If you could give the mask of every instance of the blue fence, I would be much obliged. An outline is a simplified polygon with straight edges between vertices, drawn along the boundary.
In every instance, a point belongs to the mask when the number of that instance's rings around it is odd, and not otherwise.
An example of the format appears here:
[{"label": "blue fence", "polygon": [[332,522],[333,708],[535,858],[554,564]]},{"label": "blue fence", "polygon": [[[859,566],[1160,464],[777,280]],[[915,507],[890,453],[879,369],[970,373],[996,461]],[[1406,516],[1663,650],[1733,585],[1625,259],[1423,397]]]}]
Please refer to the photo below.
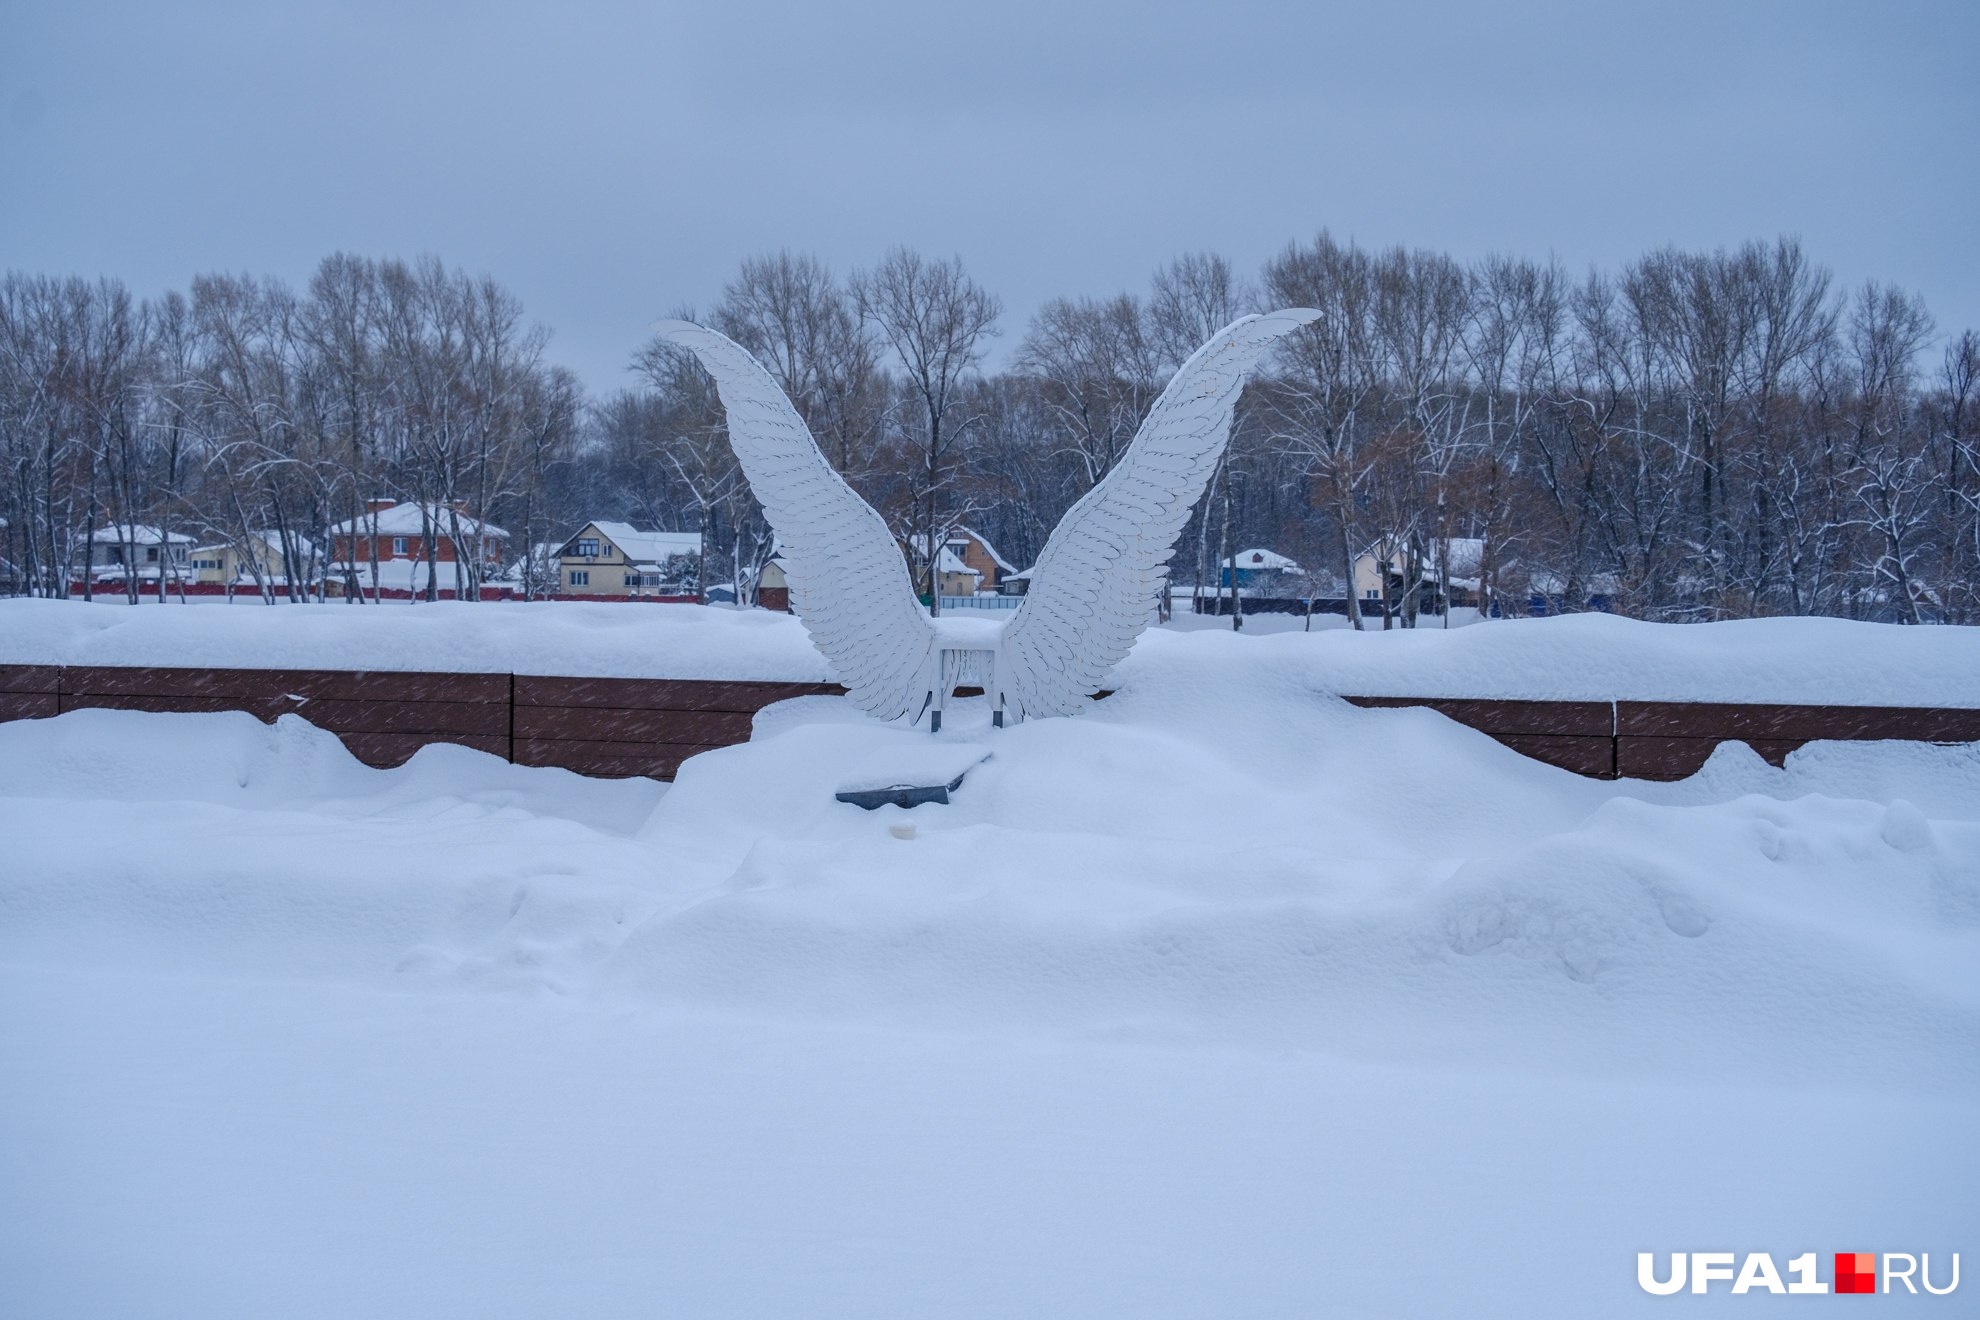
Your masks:
[{"label": "blue fence", "polygon": [[1023,598],[1019,596],[990,595],[946,596],[941,597],[941,607],[944,611],[964,609],[1003,610],[1017,609]]}]

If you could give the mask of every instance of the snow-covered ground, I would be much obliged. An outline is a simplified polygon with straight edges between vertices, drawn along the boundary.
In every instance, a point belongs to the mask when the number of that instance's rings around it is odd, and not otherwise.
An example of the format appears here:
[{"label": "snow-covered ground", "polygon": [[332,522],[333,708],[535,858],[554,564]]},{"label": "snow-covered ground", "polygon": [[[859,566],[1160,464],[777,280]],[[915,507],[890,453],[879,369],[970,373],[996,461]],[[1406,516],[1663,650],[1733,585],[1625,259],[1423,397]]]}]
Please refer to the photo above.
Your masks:
[{"label": "snow-covered ground", "polygon": [[[1980,747],[1814,743],[1777,770],[1734,745],[1685,783],[1593,782],[1532,762],[1425,710],[1360,711],[1314,686],[1316,666],[1352,655],[1331,638],[1198,635],[1142,646],[1118,695],[1079,716],[990,731],[978,710],[955,713],[942,739],[991,749],[948,805],[864,812],[831,799],[848,776],[928,744],[819,697],[769,708],[752,742],[692,759],[675,785],[598,781],[435,746],[399,770],[369,770],[301,719],[89,711],[0,726],[0,1218],[0,1316],[1013,1316],[1603,1315],[1681,1306],[1636,1287],[1637,1251],[1893,1251],[1971,1254],[1980,1210]],[[1848,682],[1878,647],[1895,656],[1865,700],[1942,700],[1961,691],[1950,630],[1895,630],[1788,669],[1803,686]],[[1345,638],[1437,676],[1489,675],[1493,624],[1415,642]],[[1710,644],[1601,621],[1651,661]]]}]

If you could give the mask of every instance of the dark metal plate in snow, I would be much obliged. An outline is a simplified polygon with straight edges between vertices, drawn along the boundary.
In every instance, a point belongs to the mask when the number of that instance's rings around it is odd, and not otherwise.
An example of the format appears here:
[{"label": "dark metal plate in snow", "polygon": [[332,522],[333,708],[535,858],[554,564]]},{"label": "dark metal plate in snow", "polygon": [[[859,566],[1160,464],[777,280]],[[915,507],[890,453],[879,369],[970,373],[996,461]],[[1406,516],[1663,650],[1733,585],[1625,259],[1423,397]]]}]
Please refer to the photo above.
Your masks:
[{"label": "dark metal plate in snow", "polygon": [[908,809],[925,803],[948,804],[950,792],[959,788],[965,776],[960,774],[948,783],[928,786],[895,785],[883,788],[836,792],[836,800],[871,810],[890,804]]}]

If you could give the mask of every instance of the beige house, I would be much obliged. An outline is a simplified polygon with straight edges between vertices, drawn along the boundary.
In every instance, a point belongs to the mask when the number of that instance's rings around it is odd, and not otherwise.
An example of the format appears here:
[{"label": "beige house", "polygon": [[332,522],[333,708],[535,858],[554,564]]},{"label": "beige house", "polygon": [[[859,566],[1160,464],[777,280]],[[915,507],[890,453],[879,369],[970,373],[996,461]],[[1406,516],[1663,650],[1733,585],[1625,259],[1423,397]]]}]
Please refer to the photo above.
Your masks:
[{"label": "beige house", "polygon": [[[949,535],[946,548],[961,564],[964,572],[973,572],[979,575],[976,590],[984,592],[1000,591],[1007,576],[1017,571],[1015,566],[1004,559],[987,539],[968,527],[958,526]],[[949,592],[945,589],[945,594],[961,594]]]},{"label": "beige house", "polygon": [[[1016,571],[1013,565],[1004,560],[986,538],[966,527],[958,526],[951,529],[937,555],[937,578],[939,594],[948,598],[998,592],[1005,576]],[[911,564],[920,560],[921,544],[902,547]],[[917,583],[921,580],[917,569]]]},{"label": "beige house", "polygon": [[937,558],[937,580],[940,594],[947,597],[974,596],[978,591],[984,579],[983,573],[968,566],[956,549],[957,542],[953,539],[942,547]]},{"label": "beige house", "polygon": [[[257,584],[250,564],[250,555],[258,562],[264,579],[274,585],[286,585],[289,570],[279,536],[272,532],[251,533],[245,545],[222,543],[194,547],[189,554],[189,565],[194,583],[253,589]],[[297,565],[297,572],[312,576],[314,552],[313,543],[301,537],[291,537],[305,562]]]},{"label": "beige house", "polygon": [[699,532],[667,532],[638,530],[627,523],[597,520],[588,523],[559,551],[556,595],[583,598],[645,598],[682,595],[693,575],[683,570],[702,549]]},{"label": "beige house", "polygon": [[[1400,545],[1390,550],[1379,542],[1355,559],[1353,593],[1366,605],[1373,602],[1378,608],[1386,588],[1400,596],[1405,581],[1407,557]],[[1475,605],[1483,554],[1483,541],[1479,538],[1453,537],[1446,542],[1449,567],[1452,604],[1462,606]],[[1424,549],[1419,567],[1423,584],[1433,590],[1437,586],[1439,573],[1437,547],[1433,545]]]}]

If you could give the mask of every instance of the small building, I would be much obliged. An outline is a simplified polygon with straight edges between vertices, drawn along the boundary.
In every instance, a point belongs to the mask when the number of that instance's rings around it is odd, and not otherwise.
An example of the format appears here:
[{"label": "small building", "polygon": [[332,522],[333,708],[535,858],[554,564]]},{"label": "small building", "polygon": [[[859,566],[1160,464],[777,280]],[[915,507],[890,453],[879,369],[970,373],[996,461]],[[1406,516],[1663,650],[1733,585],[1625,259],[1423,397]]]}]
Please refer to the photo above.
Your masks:
[{"label": "small building", "polygon": [[[981,572],[969,566],[949,542],[937,555],[939,592],[945,597],[975,597],[984,577]],[[789,585],[782,559],[778,555],[766,563],[757,581],[756,602],[759,607],[777,611],[790,611]]]},{"label": "small building", "polygon": [[[1386,592],[1389,600],[1400,600],[1407,584],[1407,554],[1396,542],[1378,542],[1356,558],[1354,566],[1354,592],[1364,605],[1379,608]],[[1472,537],[1453,537],[1442,543],[1442,555],[1448,559],[1450,605],[1466,609],[1477,606],[1484,553],[1484,539]],[[1418,599],[1425,612],[1441,612],[1439,544],[1434,542],[1422,549],[1418,566],[1421,586]]]},{"label": "small building", "polygon": [[194,537],[141,524],[117,524],[97,529],[89,538],[86,570],[92,582],[100,586],[125,583],[133,579],[142,584],[183,583],[190,575],[189,560]]},{"label": "small building", "polygon": [[982,572],[969,566],[950,543],[943,546],[937,556],[937,589],[940,595],[950,597],[973,596],[981,589],[984,577]]},{"label": "small building", "polygon": [[1235,585],[1241,589],[1265,590],[1277,587],[1285,576],[1298,574],[1303,571],[1297,563],[1288,557],[1265,548],[1253,548],[1235,553],[1220,569],[1219,587],[1231,588],[1235,575]]},{"label": "small building", "polygon": [[[257,590],[259,585],[249,559],[260,568],[261,580],[272,586],[287,587],[291,570],[283,550],[281,537],[271,530],[253,532],[239,544],[224,542],[194,547],[190,552],[189,565],[193,582],[199,585],[220,587],[224,590]],[[320,575],[321,564],[316,562],[316,548],[309,539],[291,534],[290,540],[301,561],[295,567],[300,584],[313,584]]]},{"label": "small building", "polygon": [[[1525,611],[1535,617],[1581,612],[1610,613],[1620,593],[1620,581],[1614,574],[1600,573],[1585,577],[1578,585],[1578,590],[1570,591],[1568,580],[1557,574],[1540,570],[1526,573]],[[1494,613],[1502,612],[1503,600],[1494,600]]]},{"label": "small building", "polygon": [[[1006,576],[1017,571],[1014,566],[1003,558],[986,538],[968,527],[958,526],[948,536],[945,547],[966,572],[979,574],[976,589],[983,592],[998,592]],[[961,594],[945,590],[944,594]]]},{"label": "small building", "polygon": [[438,563],[452,564],[457,559],[456,538],[467,547],[480,546],[483,560],[483,577],[496,576],[506,557],[509,534],[503,529],[470,517],[462,507],[373,499],[362,516],[331,526],[333,560],[340,565],[356,562],[361,574],[374,559],[381,564],[405,560],[425,563],[429,558]]},{"label": "small building", "polygon": [[503,577],[515,585],[518,591],[528,590],[534,594],[547,596],[555,593],[561,578],[560,555],[564,542],[536,542],[522,556],[509,564],[503,569]]},{"label": "small building", "polygon": [[[782,612],[790,612],[789,586],[783,562],[780,557],[773,557],[764,566],[758,578],[755,603],[761,608]],[[732,591],[730,599],[735,599]]]},{"label": "small building", "polygon": [[701,533],[640,530],[624,522],[595,520],[588,523],[562,546],[558,556],[559,574],[555,595],[584,598],[678,598],[692,594],[696,563],[701,551]]}]

